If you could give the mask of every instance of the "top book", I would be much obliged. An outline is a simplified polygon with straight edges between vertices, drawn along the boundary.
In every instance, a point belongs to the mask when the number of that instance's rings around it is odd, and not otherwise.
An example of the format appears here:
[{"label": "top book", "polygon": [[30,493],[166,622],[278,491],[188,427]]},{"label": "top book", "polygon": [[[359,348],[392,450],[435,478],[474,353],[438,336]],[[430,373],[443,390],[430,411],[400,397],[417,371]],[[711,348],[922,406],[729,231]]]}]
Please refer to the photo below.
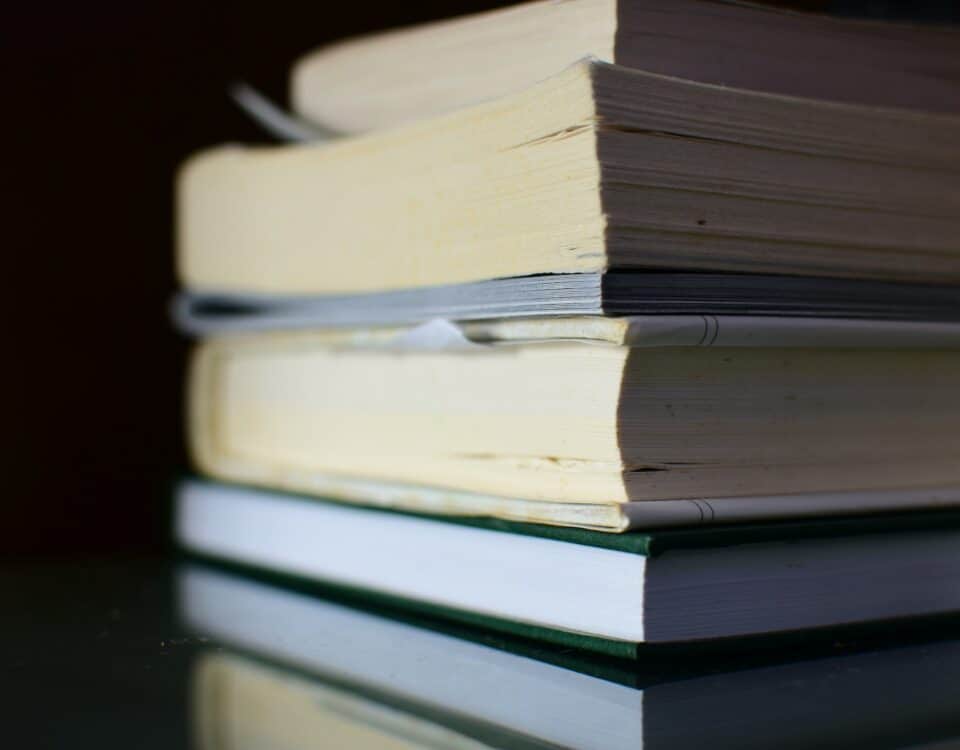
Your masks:
[{"label": "top book", "polygon": [[292,108],[303,117],[342,132],[370,131],[448,112],[525,89],[584,57],[698,82],[829,101],[960,114],[960,34],[951,29],[840,19],[743,3],[696,0],[542,0],[504,9],[340,42],[308,54],[296,64],[292,77]]}]

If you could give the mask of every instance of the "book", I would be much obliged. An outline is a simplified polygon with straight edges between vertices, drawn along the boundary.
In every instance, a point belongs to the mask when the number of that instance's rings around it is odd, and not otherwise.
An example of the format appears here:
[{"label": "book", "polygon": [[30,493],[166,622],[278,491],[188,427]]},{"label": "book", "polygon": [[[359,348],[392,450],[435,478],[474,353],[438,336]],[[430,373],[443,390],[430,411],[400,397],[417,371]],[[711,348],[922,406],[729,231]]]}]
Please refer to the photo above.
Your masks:
[{"label": "book", "polygon": [[960,113],[960,60],[956,53],[960,40],[955,29],[834,18],[739,2],[692,0],[554,0],[519,4],[509,8],[341,41],[308,54],[298,61],[290,77],[293,108],[302,116],[347,133],[377,129],[445,112],[511,93],[541,80],[577,60],[589,56],[630,67],[711,84],[850,103],[904,107]]},{"label": "book", "polygon": [[516,94],[384,132],[316,144],[216,148],[190,158],[179,173],[177,243],[179,275],[187,291],[250,295],[316,295],[390,291],[532,275],[657,269],[852,278],[951,285],[960,280],[960,201],[955,186],[960,168],[960,116],[854,106],[775,96],[690,82],[588,60]]},{"label": "book", "polygon": [[[882,518],[662,530],[613,535],[600,532],[475,519],[461,520],[385,511],[193,480],[181,483],[176,500],[176,539],[189,553],[308,582],[318,582],[403,608],[567,646],[622,656],[635,656],[640,646],[692,643],[956,613],[960,608],[960,594],[954,582],[960,573],[960,536],[956,513],[898,515]],[[261,617],[277,617],[266,608]]]},{"label": "book", "polygon": [[193,685],[194,724],[200,748],[283,747],[292,750],[330,746],[329,735],[433,747],[592,748],[637,748],[901,747],[948,741],[960,735],[960,710],[954,677],[960,665],[960,645],[954,640],[822,649],[809,654],[784,653],[751,659],[740,656],[719,661],[698,654],[663,661],[648,657],[629,663],[574,658],[569,651],[540,649],[535,657],[520,639],[469,638],[436,625],[417,624],[206,568],[183,568],[178,579],[181,616],[189,630],[217,639],[221,649],[209,652],[196,664]]},{"label": "book", "polygon": [[[779,317],[943,321],[960,320],[960,300],[955,286],[763,275],[696,273],[661,272],[557,273],[392,291],[341,295],[274,295],[183,291],[176,296],[170,310],[178,329],[193,336],[208,336],[234,332],[407,325],[439,319],[466,321],[527,317],[678,315]],[[889,323],[878,330],[890,330]]]},{"label": "book", "polygon": [[201,343],[194,353],[188,384],[190,451],[200,472],[220,479],[393,506],[622,530],[644,519],[734,518],[853,512],[951,503],[960,480],[960,440],[955,421],[960,409],[960,324],[688,316],[639,318],[573,318],[475,322],[458,326],[441,320],[411,329],[334,330],[220,336]]}]

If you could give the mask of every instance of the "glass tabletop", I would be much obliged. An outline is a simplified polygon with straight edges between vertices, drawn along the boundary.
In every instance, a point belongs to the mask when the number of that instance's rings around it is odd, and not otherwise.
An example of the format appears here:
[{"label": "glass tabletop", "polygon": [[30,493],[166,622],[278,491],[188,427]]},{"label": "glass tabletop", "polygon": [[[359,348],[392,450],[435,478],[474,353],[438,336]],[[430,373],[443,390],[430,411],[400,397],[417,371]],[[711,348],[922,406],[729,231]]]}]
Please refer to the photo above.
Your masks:
[{"label": "glass tabletop", "polygon": [[202,562],[169,558],[118,562],[20,563],[3,567],[2,643],[8,747],[244,748],[411,747],[454,748],[495,747],[960,747],[960,630],[950,621],[859,640],[794,641],[771,647],[706,652],[696,649],[652,653],[630,663],[501,637],[319,595]]}]

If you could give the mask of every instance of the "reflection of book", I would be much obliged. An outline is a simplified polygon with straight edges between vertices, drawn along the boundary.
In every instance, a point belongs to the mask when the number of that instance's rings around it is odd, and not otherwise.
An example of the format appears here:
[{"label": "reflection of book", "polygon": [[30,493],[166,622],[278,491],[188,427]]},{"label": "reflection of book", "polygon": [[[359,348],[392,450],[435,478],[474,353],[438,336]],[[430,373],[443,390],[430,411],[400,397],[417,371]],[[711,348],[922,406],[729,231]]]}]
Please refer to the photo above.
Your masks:
[{"label": "reflection of book", "polygon": [[[495,746],[597,748],[689,748],[898,747],[960,736],[960,696],[954,679],[960,671],[960,643],[953,641],[771,664],[697,674],[687,666],[610,670],[611,679],[590,675],[582,662],[565,664],[561,653],[550,663],[526,657],[504,640],[497,648],[208,569],[186,568],[180,573],[180,613],[189,627],[251,655],[297,671],[296,677],[230,660],[216,660],[205,677],[233,683],[235,693],[206,694],[211,685],[200,681],[200,724],[207,732],[261,739],[269,747],[299,748],[292,738],[313,734],[328,720],[337,725],[356,720],[361,735],[380,730],[437,747],[470,747],[464,735]],[[336,692],[317,685],[316,678],[336,686]],[[348,690],[364,697],[351,699],[339,691]],[[320,717],[311,716],[308,706],[316,704]]]},{"label": "reflection of book", "polygon": [[723,3],[694,0],[567,0],[532,3],[343,41],[311,53],[297,62],[292,81],[293,107],[307,117],[345,131],[369,130],[452,110],[514,91],[540,80],[588,55],[647,71],[727,86],[848,102],[960,112],[958,34],[949,28],[867,22],[796,13],[744,3]]},{"label": "reflection of book", "polygon": [[642,733],[642,694],[630,687],[479,644],[296,593],[200,568],[184,569],[179,580],[181,614],[188,627],[243,650],[297,669],[429,709],[467,716],[488,727],[497,727],[565,746],[588,747],[604,736],[610,748],[631,746]]},{"label": "reflection of book", "polygon": [[960,611],[960,535],[955,514],[905,514],[886,518],[669,530],[621,535],[492,521],[443,519],[402,514],[191,480],[180,487],[176,537],[187,551],[292,578],[349,589],[362,596],[537,638],[624,655],[636,654],[638,643],[657,644],[763,634]]},{"label": "reflection of book", "polygon": [[193,697],[196,750],[301,750],[342,748],[352,750],[413,750],[417,748],[431,748],[437,750],[466,750],[488,746],[440,725],[323,683],[233,656],[210,652],[195,665]]}]

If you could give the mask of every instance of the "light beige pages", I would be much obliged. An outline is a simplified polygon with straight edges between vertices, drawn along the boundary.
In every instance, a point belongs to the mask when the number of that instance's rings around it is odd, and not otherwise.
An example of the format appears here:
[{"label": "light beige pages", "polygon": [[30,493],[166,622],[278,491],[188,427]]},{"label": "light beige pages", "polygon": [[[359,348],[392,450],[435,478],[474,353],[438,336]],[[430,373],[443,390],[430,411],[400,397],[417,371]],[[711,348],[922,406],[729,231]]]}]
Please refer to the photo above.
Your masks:
[{"label": "light beige pages", "polygon": [[194,459],[202,472],[217,478],[409,510],[489,516],[619,530],[632,526],[938,506],[955,502],[959,480],[960,344],[957,325],[673,316],[613,320],[592,318],[466,324],[454,331],[384,331],[226,336],[202,344],[195,354],[190,383],[190,435]]}]

